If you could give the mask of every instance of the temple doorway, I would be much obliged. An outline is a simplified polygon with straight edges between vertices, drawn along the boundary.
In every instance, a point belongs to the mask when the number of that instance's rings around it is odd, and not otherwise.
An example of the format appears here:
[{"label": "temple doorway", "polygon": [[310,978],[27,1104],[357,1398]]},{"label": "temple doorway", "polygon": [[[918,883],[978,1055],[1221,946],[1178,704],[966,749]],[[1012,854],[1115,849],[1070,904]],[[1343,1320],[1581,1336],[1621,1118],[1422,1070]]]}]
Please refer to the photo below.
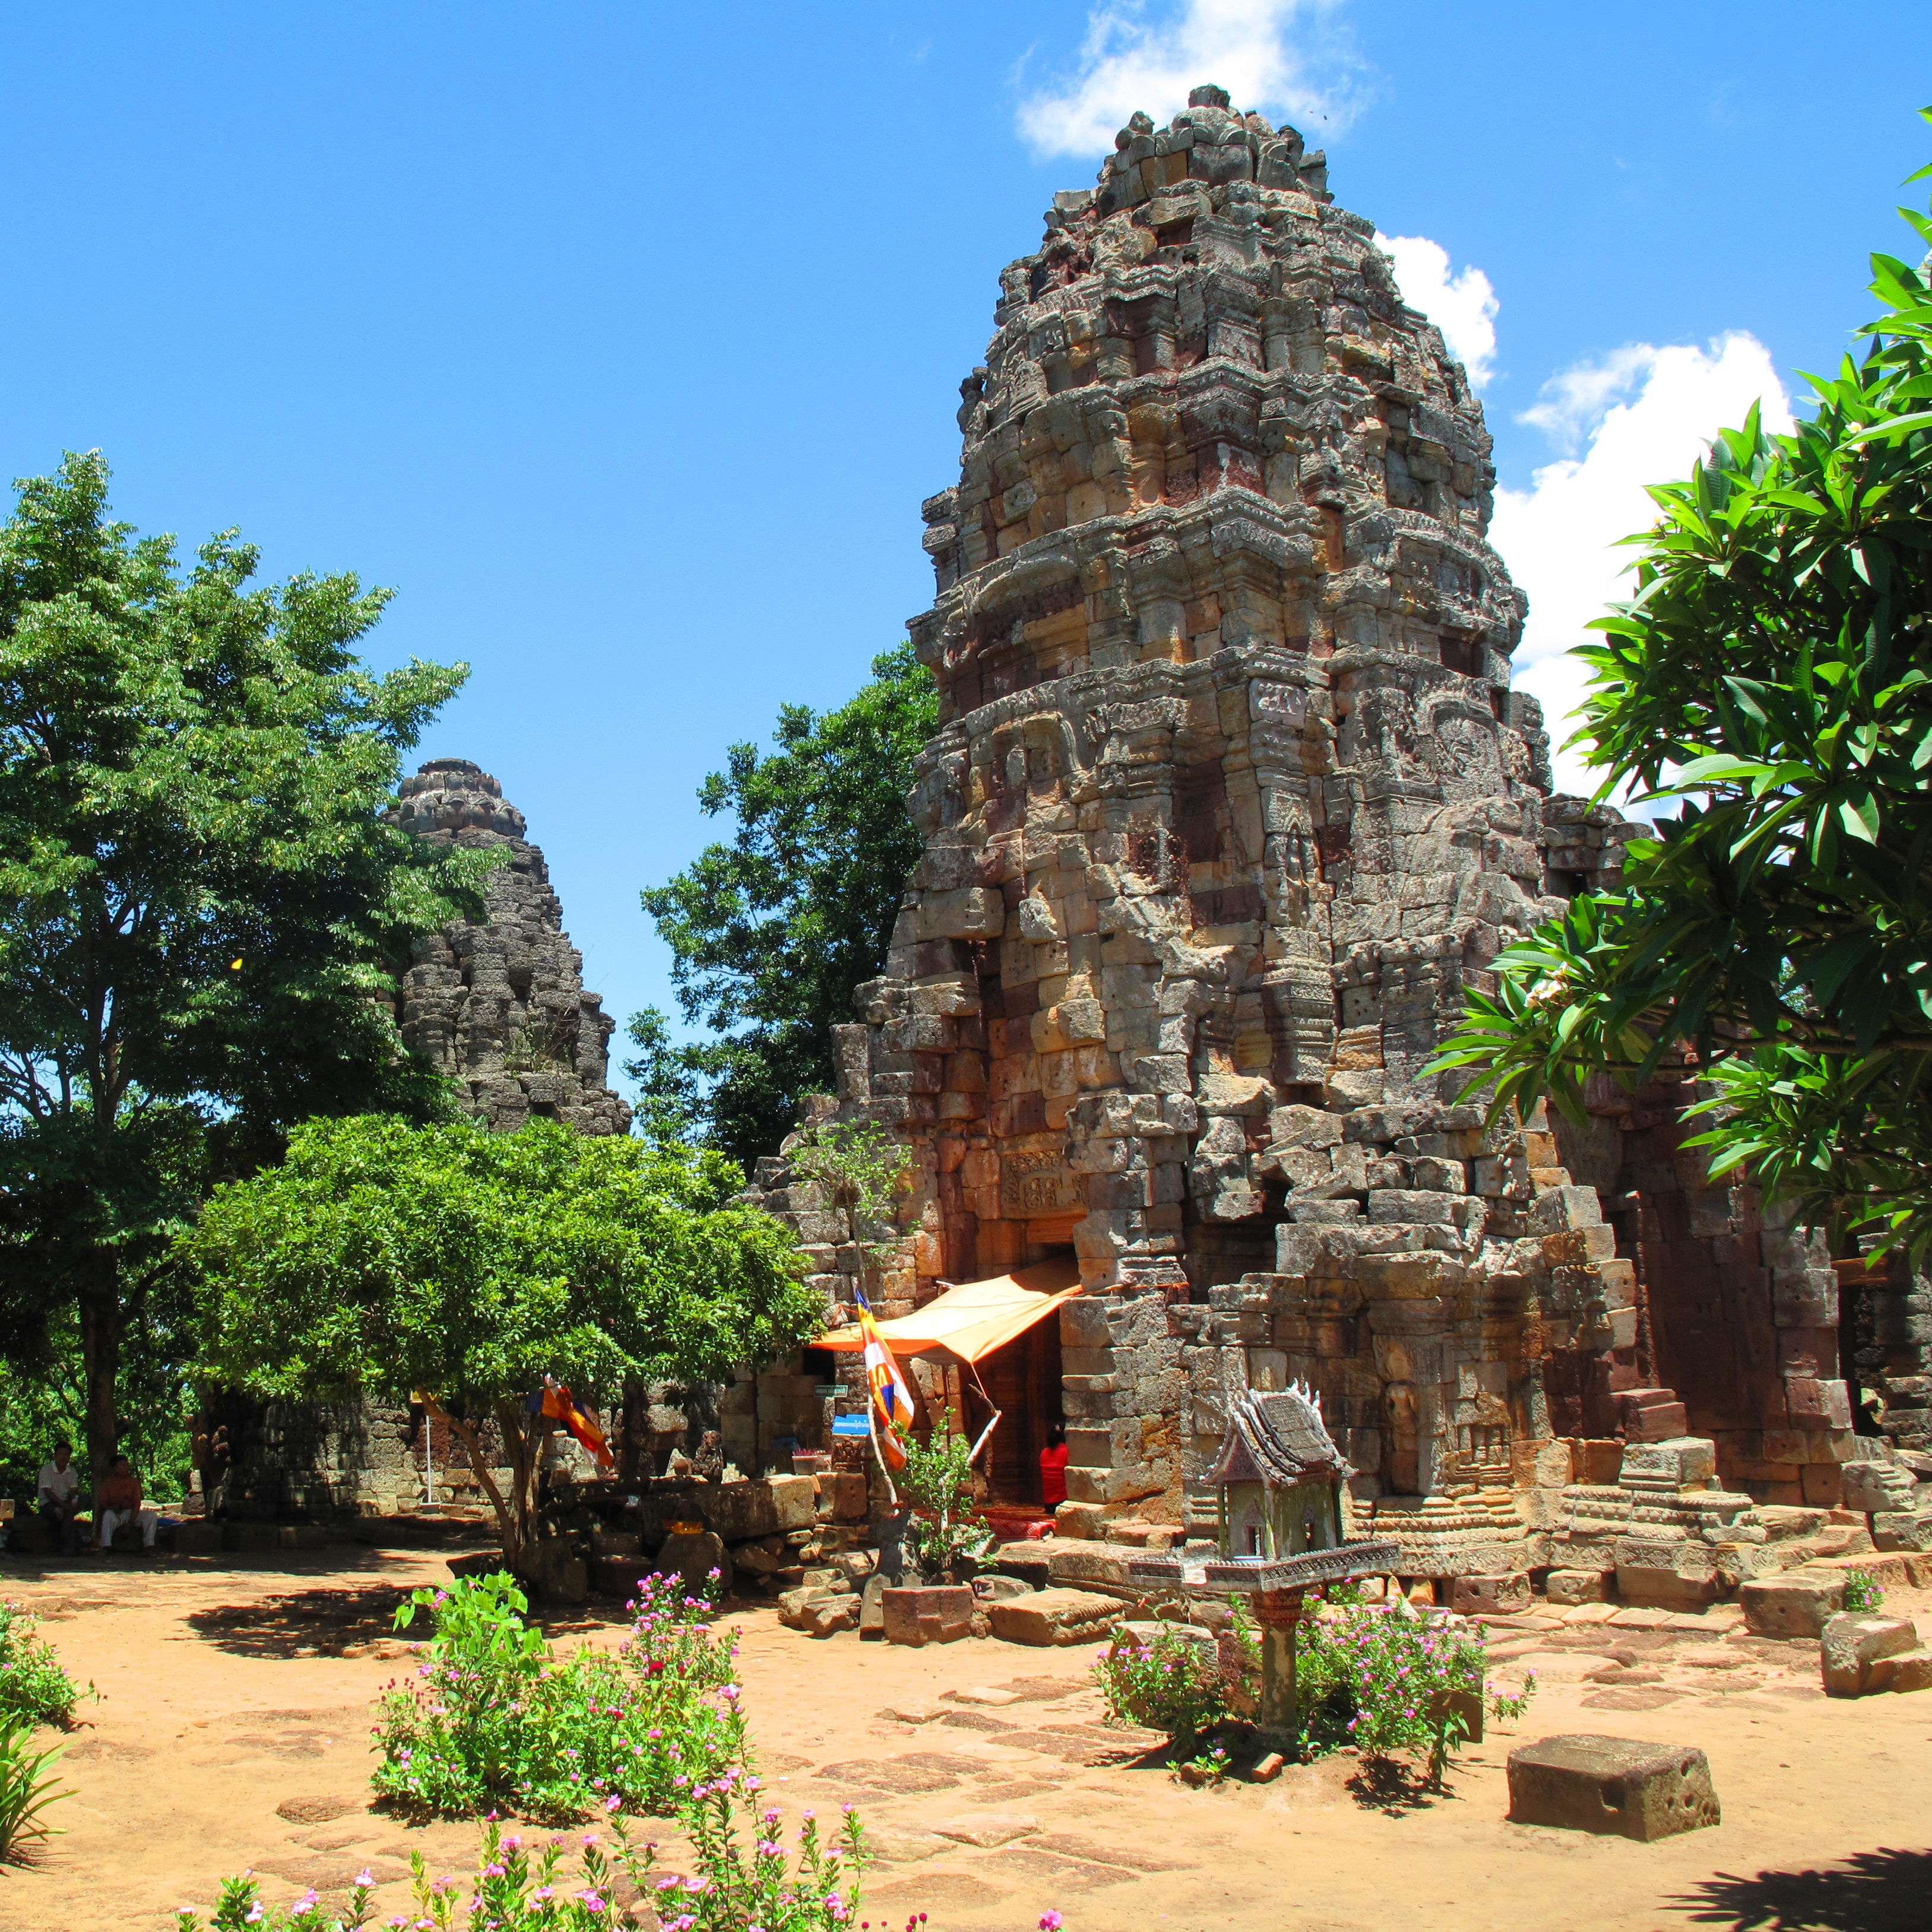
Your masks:
[{"label": "temple doorway", "polygon": [[997,1409],[1001,1419],[994,1430],[978,1466],[989,1484],[989,1502],[994,1506],[1036,1510],[1042,1502],[1040,1458],[1054,1430],[1063,1426],[1059,1324],[1051,1318],[1036,1322],[1022,1334],[980,1358],[962,1380],[967,1433],[976,1439]]}]

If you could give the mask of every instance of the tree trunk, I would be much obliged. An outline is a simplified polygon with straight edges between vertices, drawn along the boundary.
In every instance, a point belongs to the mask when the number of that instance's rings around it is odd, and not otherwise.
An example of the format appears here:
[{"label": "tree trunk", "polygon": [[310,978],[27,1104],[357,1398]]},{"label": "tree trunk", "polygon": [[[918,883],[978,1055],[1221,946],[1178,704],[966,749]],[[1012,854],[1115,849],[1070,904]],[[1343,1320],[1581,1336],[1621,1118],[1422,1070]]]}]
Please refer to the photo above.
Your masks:
[{"label": "tree trunk", "polygon": [[[529,1576],[528,1556],[536,1508],[542,1441],[548,1428],[542,1418],[530,1418],[524,1402],[513,1397],[498,1400],[494,1409],[512,1474],[512,1492],[507,1502],[512,1526],[506,1532],[506,1562],[520,1576]],[[515,1546],[514,1555],[508,1539],[513,1538]]]},{"label": "tree trunk", "polygon": [[102,1252],[94,1258],[93,1283],[78,1298],[83,1361],[85,1415],[88,1464],[92,1482],[97,1485],[107,1476],[118,1450],[118,1382],[127,1324],[126,1312],[121,1302],[118,1266],[112,1253]]}]

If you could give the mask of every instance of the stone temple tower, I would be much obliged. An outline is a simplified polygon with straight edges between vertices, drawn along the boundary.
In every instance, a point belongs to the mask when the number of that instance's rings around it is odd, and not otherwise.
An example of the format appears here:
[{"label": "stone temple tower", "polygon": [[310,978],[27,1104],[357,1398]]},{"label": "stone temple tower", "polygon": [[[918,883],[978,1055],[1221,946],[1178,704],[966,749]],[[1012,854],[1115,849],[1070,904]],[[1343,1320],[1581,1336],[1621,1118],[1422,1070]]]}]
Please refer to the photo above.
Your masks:
[{"label": "stone temple tower", "polygon": [[[860,1270],[892,1314],[958,1282],[1056,1260],[1086,1288],[1061,1311],[1056,1385],[1073,1502],[1174,1516],[1194,1506],[1233,1390],[1312,1385],[1356,1474],[1353,1498],[1420,1577],[1614,1570],[1635,1600],[1692,1600],[1748,1570],[1765,1535],[1664,1378],[1711,1384],[1690,1405],[1736,1474],[1780,1504],[1813,1500],[1799,1466],[1850,1455],[1841,1384],[1797,1396],[1784,1328],[1836,1302],[1827,1259],[1682,1152],[1672,1096],[1610,1096],[1591,1133],[1559,1141],[1544,1118],[1494,1132],[1427,1064],[1498,953],[1583,887],[1616,880],[1628,832],[1616,813],[1552,796],[1540,709],[1509,683],[1526,604],[1486,539],[1493,473],[1480,410],[1437,329],[1403,301],[1369,222],[1333,203],[1322,154],[1204,86],[1165,130],[1137,114],[1090,189],[1056,195],[1039,249],[1005,269],[986,362],[962,384],[961,477],[923,506],[938,598],[910,628],[942,700],[910,803],[925,840],[882,976],[838,1035],[838,1115],[880,1123],[907,1140],[916,1178],[886,1265],[782,1156],[760,1165],[764,1200],[793,1219],[830,1300],[848,1300]],[[1639,1264],[1671,1305],[1652,1335]],[[1828,1341],[1810,1330],[1809,1376],[1830,1376]],[[1763,1419],[1806,1400],[1808,1434]]]},{"label": "stone temple tower", "polygon": [[514,1131],[532,1118],[554,1118],[590,1136],[626,1133],[632,1109],[608,1084],[608,1043],[615,1022],[602,1011],[601,995],[583,989],[581,956],[570,944],[541,849],[526,840],[524,816],[503,798],[499,782],[466,760],[436,759],[403,782],[392,817],[405,829],[434,843],[508,847],[509,860],[491,875],[486,890],[488,916],[481,925],[457,921],[418,939],[398,994],[398,1017],[405,1040],[454,1081],[466,1109],[494,1131]]}]

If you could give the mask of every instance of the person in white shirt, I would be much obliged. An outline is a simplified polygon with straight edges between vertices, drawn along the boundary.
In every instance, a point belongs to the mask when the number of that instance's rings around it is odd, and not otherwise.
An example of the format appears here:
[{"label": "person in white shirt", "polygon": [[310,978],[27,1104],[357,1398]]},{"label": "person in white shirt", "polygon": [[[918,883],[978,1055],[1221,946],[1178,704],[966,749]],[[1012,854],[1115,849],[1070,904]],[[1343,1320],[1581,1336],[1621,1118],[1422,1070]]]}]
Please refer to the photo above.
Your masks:
[{"label": "person in white shirt", "polygon": [[38,1481],[38,1512],[43,1520],[58,1527],[62,1556],[70,1558],[78,1556],[79,1472],[73,1467],[71,1444],[62,1440],[53,1445],[53,1460],[41,1467]]}]

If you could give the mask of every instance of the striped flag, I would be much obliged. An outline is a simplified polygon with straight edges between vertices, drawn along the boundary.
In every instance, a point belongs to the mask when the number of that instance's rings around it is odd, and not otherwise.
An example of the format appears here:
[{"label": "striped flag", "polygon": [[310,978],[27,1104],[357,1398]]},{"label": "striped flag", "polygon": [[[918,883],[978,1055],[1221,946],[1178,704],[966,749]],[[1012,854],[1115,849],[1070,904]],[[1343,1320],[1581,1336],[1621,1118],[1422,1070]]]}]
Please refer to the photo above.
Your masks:
[{"label": "striped flag", "polygon": [[911,1426],[915,1412],[904,1377],[871,1311],[862,1306],[858,1314],[864,1340],[863,1358],[867,1379],[880,1424],[878,1436],[881,1453],[890,1468],[902,1468],[907,1458],[896,1432]]},{"label": "striped flag", "polygon": [[526,1405],[528,1412],[558,1421],[592,1456],[607,1475],[616,1468],[615,1461],[601,1428],[575,1400],[568,1385],[560,1384],[554,1377],[546,1376],[543,1387],[530,1397]]}]

